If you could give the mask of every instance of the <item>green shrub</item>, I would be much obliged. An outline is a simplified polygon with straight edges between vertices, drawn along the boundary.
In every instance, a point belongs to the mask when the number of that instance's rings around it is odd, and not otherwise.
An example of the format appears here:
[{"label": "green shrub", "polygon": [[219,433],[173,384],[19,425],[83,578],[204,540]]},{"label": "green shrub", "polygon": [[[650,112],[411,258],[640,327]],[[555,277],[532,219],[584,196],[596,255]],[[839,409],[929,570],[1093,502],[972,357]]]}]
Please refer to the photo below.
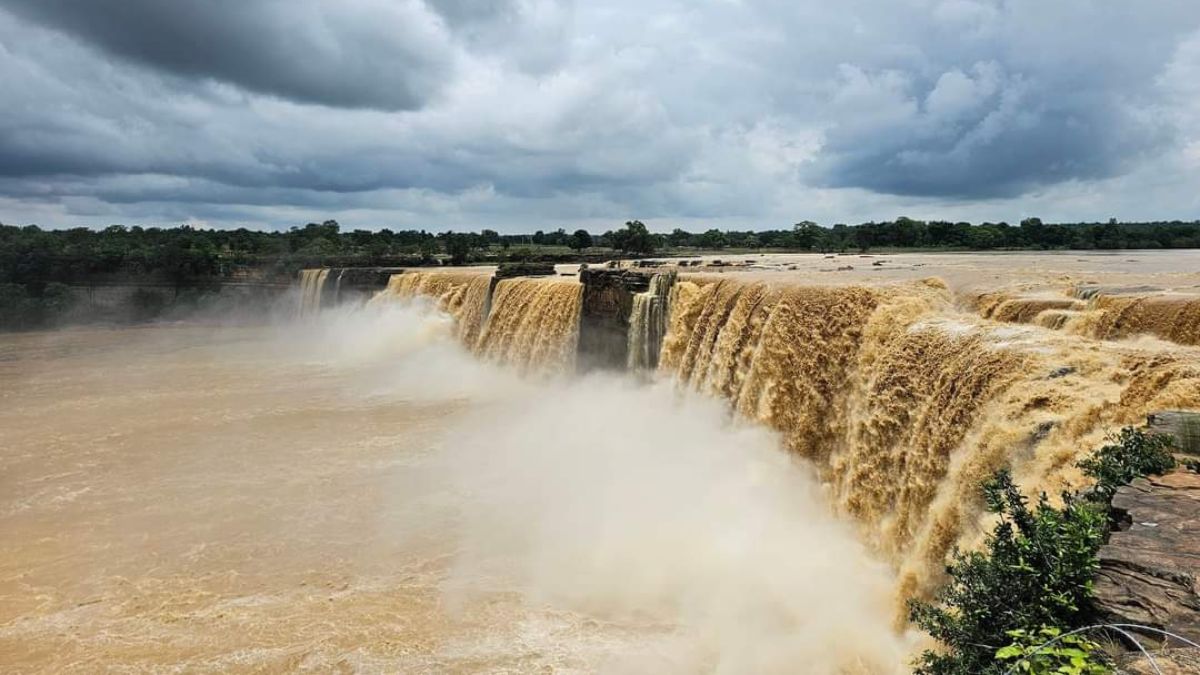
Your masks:
[{"label": "green shrub", "polygon": [[1008,635],[1014,640],[1011,644],[997,651],[995,655],[997,660],[1003,662],[1007,670],[1030,675],[1108,675],[1113,670],[1106,660],[1100,645],[1080,634],[1065,634],[1057,628],[1044,627],[1034,633],[1023,630],[1008,631]]},{"label": "green shrub", "polygon": [[52,282],[47,284],[35,286],[31,291],[30,287],[17,284],[0,284],[0,330],[12,330],[41,328],[55,323],[74,304],[70,287],[61,283]]},{"label": "green shrub", "polygon": [[509,250],[505,258],[510,261],[528,261],[534,259],[535,254],[532,248],[528,247],[517,247]]},{"label": "green shrub", "polygon": [[1171,452],[1172,440],[1167,436],[1147,434],[1132,427],[1126,427],[1089,458],[1082,461],[1078,465],[1097,482],[1089,492],[1089,497],[1108,503],[1118,488],[1141,476],[1163,473],[1175,467],[1175,461]]},{"label": "green shrub", "polygon": [[943,652],[926,651],[920,658],[916,672],[932,675],[978,675],[1003,672],[1007,668],[996,661],[995,652],[1011,642],[1010,630],[1038,631],[1043,626],[1078,626],[1089,610],[1093,575],[1098,566],[1096,554],[1106,532],[1107,514],[1092,502],[1065,494],[1062,508],[1052,507],[1044,494],[1032,510],[1007,471],[1002,471],[983,486],[989,512],[1000,514],[1001,521],[987,539],[984,551],[955,552],[947,571],[950,579],[931,603],[916,601],[910,603],[910,619],[948,648]]},{"label": "green shrub", "polygon": [[[948,582],[931,601],[910,601],[910,619],[942,644],[943,650],[923,652],[916,665],[916,673],[927,675],[987,675],[1007,672],[1015,663],[1004,663],[1049,640],[1032,643],[1050,631],[1070,630],[1086,625],[1091,614],[1092,580],[1098,565],[1097,553],[1108,533],[1110,502],[1115,489],[1137,477],[1166,471],[1174,466],[1169,440],[1126,427],[1106,445],[1078,465],[1097,483],[1083,492],[1063,494],[1062,507],[1054,507],[1043,493],[1032,508],[1006,471],[1001,471],[983,485],[986,507],[1001,517],[980,551],[955,551],[947,568]],[[1098,650],[1073,637],[1062,641],[1059,651],[1021,667],[1025,673],[1053,672],[1089,674],[1107,672]],[[1074,650],[1087,652],[1083,662],[1071,660],[1081,655]]]},{"label": "green shrub", "polygon": [[69,286],[65,284],[50,281],[44,288],[41,297],[42,310],[46,319],[52,321],[68,311],[74,304],[74,297]]}]

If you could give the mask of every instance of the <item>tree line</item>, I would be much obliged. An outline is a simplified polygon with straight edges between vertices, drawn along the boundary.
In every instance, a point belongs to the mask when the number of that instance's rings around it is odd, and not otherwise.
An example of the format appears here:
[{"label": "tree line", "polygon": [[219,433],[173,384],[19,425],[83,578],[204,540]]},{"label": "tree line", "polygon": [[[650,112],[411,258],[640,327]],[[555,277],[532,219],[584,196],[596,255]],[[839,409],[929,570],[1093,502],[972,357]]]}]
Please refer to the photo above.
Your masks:
[{"label": "tree line", "polygon": [[253,269],[256,276],[288,281],[300,268],[322,266],[404,266],[428,264],[461,264],[529,260],[556,262],[596,260],[619,256],[684,255],[729,249],[816,252],[866,251],[877,248],[955,250],[1122,249],[1200,248],[1200,221],[1143,222],[1047,223],[1032,217],[1015,224],[923,221],[902,217],[891,221],[825,226],[806,220],[784,229],[687,231],[678,227],[667,233],[652,232],[638,219],[596,235],[584,229],[537,230],[531,234],[503,234],[487,228],[474,232],[378,229],[344,231],[333,219],[279,231],[197,229],[186,225],[169,228],[113,225],[100,230],[77,228],[60,230],[0,224],[0,326],[44,325],[70,305],[69,285],[107,281],[151,280],[180,287],[198,287],[235,277],[240,270]]},{"label": "tree line", "polygon": [[122,277],[154,277],[178,283],[229,276],[238,266],[275,266],[281,275],[289,275],[301,266],[372,264],[462,263],[584,253],[641,255],[727,249],[840,252],[876,249],[1012,250],[1051,249],[1200,248],[1200,221],[1129,223],[1046,223],[1031,217],[1017,224],[923,221],[902,217],[892,221],[825,226],[807,220],[785,229],[749,230],[710,230],[696,233],[677,228],[668,233],[653,233],[637,219],[600,234],[562,229],[524,234],[501,234],[494,230],[434,233],[423,230],[343,230],[335,220],[313,223],[283,231],[211,230],[181,226],[172,228],[111,226],[100,230],[81,228],[58,230],[0,225],[0,283],[28,285],[34,291],[51,282],[68,283],[110,275]]},{"label": "tree line", "polygon": [[1101,223],[1044,223],[1040,218],[1028,218],[1015,225],[986,222],[978,225],[965,222],[924,221],[901,217],[891,221],[862,223],[858,225],[837,224],[827,227],[811,221],[804,221],[784,230],[747,231],[724,231],[712,229],[696,235],[677,228],[667,235],[655,235],[665,247],[764,249],[839,252],[852,250],[865,251],[873,248],[971,250],[1133,249],[1200,248],[1200,221],[1124,223],[1113,220]]}]

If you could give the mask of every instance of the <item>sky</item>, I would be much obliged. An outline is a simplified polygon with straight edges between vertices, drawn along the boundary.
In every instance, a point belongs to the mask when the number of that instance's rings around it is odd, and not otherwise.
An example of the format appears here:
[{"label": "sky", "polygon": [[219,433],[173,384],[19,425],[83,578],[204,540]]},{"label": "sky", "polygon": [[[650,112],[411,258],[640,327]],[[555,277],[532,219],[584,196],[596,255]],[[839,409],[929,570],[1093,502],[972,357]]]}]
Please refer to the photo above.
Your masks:
[{"label": "sky", "polygon": [[608,229],[635,217],[655,230],[782,227],[807,218],[827,225],[898,217],[1015,222],[1032,215],[1050,221],[1200,219],[1200,1],[1188,0],[604,0],[0,0],[0,222],[54,227],[150,224],[278,229],[333,218],[346,229]]}]

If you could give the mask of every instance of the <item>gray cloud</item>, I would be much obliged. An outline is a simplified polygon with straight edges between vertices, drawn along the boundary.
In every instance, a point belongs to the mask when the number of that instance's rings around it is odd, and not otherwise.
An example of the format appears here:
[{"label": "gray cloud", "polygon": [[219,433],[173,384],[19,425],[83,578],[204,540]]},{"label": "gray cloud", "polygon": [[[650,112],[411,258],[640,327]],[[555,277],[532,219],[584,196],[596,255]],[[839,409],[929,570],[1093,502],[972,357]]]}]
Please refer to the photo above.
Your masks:
[{"label": "gray cloud", "polygon": [[1104,179],[1120,175],[1179,139],[1175,121],[1162,112],[1168,93],[1159,78],[1181,43],[1200,28],[1200,3],[1176,0],[1128,5],[1082,0],[1052,4],[1027,0],[934,0],[906,5],[898,3],[880,13],[870,13],[868,1],[851,2],[846,11],[857,23],[849,32],[833,23],[825,33],[850,40],[840,48],[824,45],[819,53],[803,53],[806,70],[814,60],[830,71],[813,106],[824,112],[826,132],[822,152],[803,171],[809,182],[830,187],[854,187],[891,194],[968,200],[995,197],[1016,197],[1063,181]]},{"label": "gray cloud", "polygon": [[157,0],[3,0],[0,5],[27,19],[64,31],[121,58],[185,77],[203,77],[231,83],[253,91],[331,106],[413,109],[425,103],[453,73],[453,54],[438,16],[419,2],[387,2],[383,0],[343,0],[333,4],[316,0],[224,0],[168,2]]},{"label": "gray cloud", "polygon": [[[827,3],[762,0],[699,6],[683,0],[619,0],[599,6],[556,0],[315,0],[113,1],[0,0],[0,79],[8,94],[0,113],[0,221],[64,224],[163,219],[278,225],[328,216],[390,226],[560,226],[641,217],[668,226],[691,222],[749,226],[778,225],[808,217],[834,222],[899,215],[1012,220],[1031,210],[1068,217],[1190,217],[1198,207],[1193,186],[1200,178],[1200,117],[1193,74],[1200,71],[1200,6],[1190,0],[1159,0],[1129,8],[1102,0],[1073,0],[1049,5],[1031,0],[847,0],[834,8]],[[1143,194],[1155,195],[1152,215]]]},{"label": "gray cloud", "polygon": [[835,187],[859,187],[884,193],[964,199],[1018,196],[1038,187],[1069,180],[1103,179],[1120,174],[1173,139],[1174,129],[1150,109],[1122,101],[1116,92],[1093,89],[1056,91],[1033,78],[1006,74],[996,63],[980,63],[969,72],[948,70],[921,94],[911,94],[916,85],[890,82],[887,75],[870,76],[859,71],[849,71],[836,97],[848,96],[850,109],[828,133],[823,156],[814,163],[813,178]]}]

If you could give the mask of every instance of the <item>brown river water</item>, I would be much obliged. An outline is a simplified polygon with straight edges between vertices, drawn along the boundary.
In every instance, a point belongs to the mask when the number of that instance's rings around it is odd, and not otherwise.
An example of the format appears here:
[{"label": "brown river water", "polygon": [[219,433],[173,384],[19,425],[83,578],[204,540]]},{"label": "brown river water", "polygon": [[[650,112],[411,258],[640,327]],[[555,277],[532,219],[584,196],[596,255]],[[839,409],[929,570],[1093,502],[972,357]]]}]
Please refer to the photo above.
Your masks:
[{"label": "brown river water", "polygon": [[575,375],[584,287],[563,267],[557,277],[490,280],[486,269],[406,272],[363,307],[322,308],[329,271],[306,270],[293,300],[306,315],[274,325],[179,324],[0,335],[0,669],[6,672],[899,673],[923,642],[902,627],[904,600],[937,589],[949,550],[976,545],[991,523],[980,502],[979,481],[1006,466],[1030,494],[1081,485],[1076,463],[1115,430],[1163,409],[1200,409],[1200,251],[986,255],[764,256],[680,266],[631,300],[629,373]]},{"label": "brown river water", "polygon": [[809,467],[779,451],[781,438],[764,428],[739,424],[713,399],[615,376],[523,378],[514,369],[486,365],[460,347],[452,321],[428,307],[390,303],[271,326],[172,325],[0,335],[0,670],[7,672],[657,672],[793,672],[900,673],[914,640],[893,629],[892,571],[866,551],[852,529],[835,518]]}]

